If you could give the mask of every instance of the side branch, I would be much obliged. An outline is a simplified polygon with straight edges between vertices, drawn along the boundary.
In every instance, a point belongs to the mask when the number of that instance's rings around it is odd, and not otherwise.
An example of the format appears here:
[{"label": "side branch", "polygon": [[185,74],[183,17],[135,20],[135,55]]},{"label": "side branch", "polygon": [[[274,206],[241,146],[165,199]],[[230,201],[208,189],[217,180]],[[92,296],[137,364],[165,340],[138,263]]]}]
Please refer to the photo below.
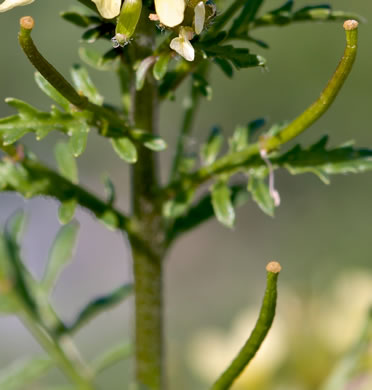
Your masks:
[{"label": "side branch", "polygon": [[[131,234],[130,223],[129,218],[119,211],[82,187],[73,183],[49,168],[42,164],[33,157],[25,156],[19,156],[17,149],[12,145],[0,148],[10,156],[4,158],[4,165],[8,163],[8,167],[14,167],[15,171],[8,169],[1,170],[1,162],[0,165],[0,190],[5,191],[16,191],[27,197],[38,196],[49,196],[58,199],[61,203],[75,198],[79,205],[91,211],[98,219],[104,219],[108,214],[113,215],[117,223],[116,227]],[[17,180],[15,172],[19,174],[22,180]]]},{"label": "side branch", "polygon": [[72,104],[79,109],[90,111],[98,117],[97,119],[104,119],[116,128],[120,129],[123,135],[130,135],[130,129],[127,123],[115,113],[104,107],[102,107],[89,101],[87,97],[79,94],[69,82],[44,58],[35,45],[32,39],[31,34],[34,25],[34,21],[32,17],[27,16],[20,19],[20,24],[21,28],[18,37],[20,45],[22,49],[32,64],[48,82]]},{"label": "side branch", "polygon": [[297,118],[293,121],[276,136],[274,136],[262,142],[262,148],[268,151],[275,149],[285,143],[296,137],[309,127],[316,121],[326,112],[333,102],[341,89],[351,70],[356,58],[358,39],[358,22],[354,20],[349,20],[344,23],[344,27],[346,32],[346,46],[344,54],[333,76],[317,100]]},{"label": "side branch", "polygon": [[249,338],[245,344],[231,364],[214,384],[211,388],[211,390],[226,390],[230,388],[233,383],[239,376],[255,355],[261,346],[272,325],[275,315],[277,296],[277,281],[279,273],[282,270],[280,264],[276,262],[272,262],[267,265],[267,285],[263,301],[257,322]]},{"label": "side branch", "polygon": [[196,187],[205,182],[215,175],[226,173],[233,173],[240,168],[259,158],[262,150],[269,152],[273,151],[295,138],[307,129],[327,111],[335,99],[350,73],[356,57],[357,52],[358,34],[358,22],[354,20],[349,20],[344,23],[344,28],[346,32],[346,46],[344,54],[336,70],[331,79],[317,100],[298,117],[278,133],[274,135],[263,137],[256,143],[250,145],[243,150],[227,154],[209,166],[203,167],[194,173],[170,184],[165,190],[166,197],[173,197],[174,191],[181,188]]}]

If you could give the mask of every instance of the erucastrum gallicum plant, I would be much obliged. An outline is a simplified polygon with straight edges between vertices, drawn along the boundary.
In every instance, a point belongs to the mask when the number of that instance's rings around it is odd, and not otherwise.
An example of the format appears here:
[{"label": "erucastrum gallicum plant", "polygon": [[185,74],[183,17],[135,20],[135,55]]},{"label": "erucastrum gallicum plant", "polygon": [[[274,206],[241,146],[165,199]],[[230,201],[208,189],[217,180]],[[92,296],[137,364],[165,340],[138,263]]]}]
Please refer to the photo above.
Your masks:
[{"label": "erucastrum gallicum plant", "polygon": [[[226,8],[220,8],[210,0],[78,0],[81,8],[61,13],[63,19],[84,29],[82,41],[92,43],[103,39],[108,49],[104,54],[85,48],[80,49],[81,60],[96,69],[116,72],[122,97],[117,106],[107,105],[82,65],[74,65],[71,70],[72,84],[41,54],[30,36],[36,24],[30,15],[20,20],[19,43],[27,58],[36,69],[35,82],[55,103],[49,112],[44,112],[21,100],[9,98],[5,101],[16,110],[15,114],[0,120],[0,146],[3,153],[0,165],[0,190],[15,191],[28,198],[43,195],[60,200],[59,219],[63,225],[50,252],[50,259],[42,280],[35,280],[20,257],[20,244],[24,215],[19,211],[7,223],[0,236],[0,311],[18,315],[47,353],[49,357],[30,361],[15,372],[20,387],[57,365],[71,381],[71,388],[90,390],[98,388],[95,379],[104,368],[128,356],[132,349],[122,343],[90,364],[85,361],[72,341],[73,333],[100,312],[121,301],[133,291],[135,297],[134,384],[139,389],[166,390],[163,321],[163,267],[167,251],[177,238],[214,216],[227,227],[233,227],[236,207],[251,198],[270,216],[281,202],[273,181],[275,169],[285,169],[294,174],[313,172],[327,183],[331,174],[366,171],[372,168],[372,150],[354,148],[349,144],[329,149],[326,136],[307,148],[297,145],[282,153],[281,148],[311,126],[330,107],[350,72],[357,53],[358,17],[320,5],[299,8],[293,0],[287,1],[279,8],[262,13],[263,0],[235,0]],[[215,127],[200,148],[200,156],[188,155],[184,144],[192,132],[194,119],[201,99],[210,95],[208,77],[210,68],[216,65],[230,79],[239,68],[265,67],[265,59],[245,46],[253,46],[259,51],[268,45],[254,37],[262,28],[315,21],[344,23],[346,34],[346,48],[338,67],[318,99],[296,118],[285,124],[273,124],[267,129],[263,119],[251,120],[235,129],[225,152],[223,134]],[[93,301],[70,324],[57,316],[50,302],[50,294],[60,273],[70,258],[79,227],[73,219],[76,207],[86,208],[111,228],[121,230],[131,243],[135,284],[125,286]],[[90,131],[97,131],[103,142],[110,141],[114,152],[132,169],[132,208],[125,213],[115,207],[115,189],[112,181],[106,180],[107,196],[104,200],[79,185],[76,160],[85,150]],[[211,388],[215,390],[228,389],[257,352],[274,319],[277,292],[276,287],[280,264],[273,262],[268,264],[267,288],[256,326],[236,358]],[[159,135],[158,114],[160,104],[171,97],[182,83],[190,84],[190,99],[182,118],[176,151],[167,184],[160,183],[158,155],[167,145]],[[52,131],[64,132],[67,142],[58,142],[54,150],[59,172],[50,169],[19,141],[32,131],[40,141]],[[30,3],[34,0],[5,0],[0,5],[0,13]],[[237,173],[245,175],[247,180],[232,180]]]}]

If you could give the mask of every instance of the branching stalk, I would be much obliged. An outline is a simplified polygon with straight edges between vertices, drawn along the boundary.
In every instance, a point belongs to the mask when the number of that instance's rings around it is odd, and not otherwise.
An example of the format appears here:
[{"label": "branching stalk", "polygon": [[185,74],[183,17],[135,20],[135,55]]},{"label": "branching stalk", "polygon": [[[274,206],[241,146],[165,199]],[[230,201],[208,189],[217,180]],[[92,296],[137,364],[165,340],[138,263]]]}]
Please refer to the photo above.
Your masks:
[{"label": "branching stalk", "polygon": [[232,173],[243,166],[247,167],[250,161],[260,155],[261,151],[271,152],[299,135],[312,125],[316,121],[329,109],[350,73],[356,57],[357,52],[358,34],[358,22],[354,20],[345,21],[344,27],[346,32],[346,46],[344,54],[334,74],[324,90],[316,101],[298,117],[276,135],[261,138],[257,143],[250,145],[241,151],[229,153],[224,156],[209,166],[203,167],[194,173],[170,184],[165,190],[166,196],[173,196],[174,190],[191,186],[195,188],[208,180],[215,175],[226,173]]},{"label": "branching stalk", "polygon": [[35,45],[32,39],[31,34],[34,24],[33,18],[28,16],[21,18],[20,23],[21,28],[18,36],[20,45],[29,60],[45,79],[73,105],[82,110],[87,110],[93,113],[99,118],[107,120],[112,125],[121,129],[123,135],[130,135],[130,130],[127,123],[116,114],[106,108],[90,102],[84,95],[80,95],[68,81],[44,58]]}]

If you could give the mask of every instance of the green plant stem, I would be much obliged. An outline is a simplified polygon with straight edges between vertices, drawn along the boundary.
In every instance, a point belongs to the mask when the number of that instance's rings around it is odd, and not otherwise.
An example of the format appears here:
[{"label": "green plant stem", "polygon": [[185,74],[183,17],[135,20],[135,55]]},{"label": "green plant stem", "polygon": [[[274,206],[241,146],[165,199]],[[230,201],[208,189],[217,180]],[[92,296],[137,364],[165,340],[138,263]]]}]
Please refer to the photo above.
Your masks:
[{"label": "green plant stem", "polygon": [[163,266],[161,258],[151,258],[134,247],[133,252],[135,283],[135,307],[136,311],[135,328],[135,350],[136,372],[136,381],[139,386],[143,385],[149,390],[165,390],[164,356],[163,313]]},{"label": "green plant stem", "polygon": [[97,120],[102,119],[107,121],[116,128],[121,129],[122,135],[130,136],[130,130],[127,123],[112,111],[89,101],[87,97],[80,95],[68,81],[44,58],[35,45],[31,37],[31,33],[35,23],[31,17],[23,17],[20,22],[21,28],[18,37],[20,45],[22,49],[32,64],[48,82],[72,104],[77,108],[81,110],[86,110],[91,112],[97,116]]},{"label": "green plant stem", "polygon": [[59,342],[51,338],[49,334],[41,327],[36,323],[33,314],[25,307],[21,318],[24,325],[28,328],[35,338],[52,359],[54,360],[63,371],[77,387],[80,390],[95,390],[90,375],[89,369],[77,359],[71,359],[71,357],[67,355],[66,351]]},{"label": "green plant stem", "polygon": [[[171,172],[170,180],[173,181],[178,177],[180,165],[184,156],[185,145],[189,136],[190,136],[195,119],[199,106],[201,95],[199,90],[194,84],[194,80],[191,80],[190,93],[187,99],[186,106],[182,122],[181,130],[178,138],[175,156],[172,167]],[[208,71],[208,63],[205,62],[203,66],[200,70],[199,74],[204,77]]]},{"label": "green plant stem", "polygon": [[194,173],[172,183],[164,190],[167,196],[173,196],[175,191],[180,188],[186,188],[189,186],[196,187],[205,182],[215,175],[234,172],[237,168],[245,166],[253,159],[259,157],[261,151],[271,152],[299,135],[312,125],[316,121],[329,109],[349,75],[356,58],[358,37],[358,23],[355,21],[347,21],[344,26],[348,26],[349,22],[350,29],[345,28],[346,34],[346,47],[342,58],[334,74],[318,99],[298,117],[276,135],[261,138],[257,143],[250,145],[242,151],[229,153],[209,166],[203,167]]},{"label": "green plant stem", "polygon": [[346,47],[342,58],[333,76],[317,100],[298,117],[293,121],[277,135],[263,141],[261,145],[262,148],[268,151],[273,150],[294,138],[300,134],[309,127],[323,115],[329,108],[338,94],[349,74],[356,59],[358,39],[358,33],[357,22],[355,22],[357,27],[350,29],[346,29]]},{"label": "green plant stem", "polygon": [[[144,386],[149,390],[165,390],[165,380],[163,358],[164,344],[163,329],[163,261],[165,242],[165,237],[160,205],[156,198],[159,183],[156,154],[140,145],[137,150],[139,155],[138,162],[132,166],[132,207],[135,220],[134,224],[138,234],[150,249],[152,253],[145,252],[143,247],[132,241],[132,247],[135,287],[135,347],[136,381],[139,386]],[[152,134],[157,134],[158,112],[158,93],[156,83],[149,74],[140,92],[136,90],[135,77],[132,81],[131,97],[131,119],[134,127],[143,129]],[[141,18],[137,28],[138,37],[133,47],[135,51],[135,58],[140,59],[148,57],[152,52],[155,46],[155,32],[149,20],[147,10],[143,10]]]},{"label": "green plant stem", "polygon": [[263,301],[257,322],[249,338],[236,357],[229,366],[213,385],[210,390],[225,390],[230,388],[233,383],[239,376],[255,355],[259,349],[270,329],[272,325],[275,315],[277,296],[277,281],[280,270],[280,265],[274,262],[267,265],[267,285]]}]

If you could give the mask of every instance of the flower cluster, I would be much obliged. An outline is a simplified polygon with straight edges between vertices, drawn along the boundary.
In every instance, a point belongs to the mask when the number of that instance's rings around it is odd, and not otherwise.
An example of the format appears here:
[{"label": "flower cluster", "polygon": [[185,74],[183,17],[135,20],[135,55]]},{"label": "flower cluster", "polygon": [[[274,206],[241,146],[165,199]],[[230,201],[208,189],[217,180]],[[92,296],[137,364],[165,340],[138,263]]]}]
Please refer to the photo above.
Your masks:
[{"label": "flower cluster", "polygon": [[[150,19],[159,23],[161,27],[171,29],[178,34],[178,37],[173,38],[170,44],[170,48],[189,61],[193,61],[195,57],[195,51],[190,41],[197,35],[201,34],[210,20],[215,14],[215,7],[211,0],[154,0],[156,13],[150,15]],[[124,12],[126,5],[131,0],[125,0],[122,7],[122,0],[92,0],[96,5],[98,10],[104,19],[112,19],[117,17]],[[34,0],[4,0],[0,5],[0,12],[5,12],[15,7],[29,4],[34,2]],[[129,42],[129,38],[124,34],[119,34],[113,38],[114,44],[123,46]]]}]

